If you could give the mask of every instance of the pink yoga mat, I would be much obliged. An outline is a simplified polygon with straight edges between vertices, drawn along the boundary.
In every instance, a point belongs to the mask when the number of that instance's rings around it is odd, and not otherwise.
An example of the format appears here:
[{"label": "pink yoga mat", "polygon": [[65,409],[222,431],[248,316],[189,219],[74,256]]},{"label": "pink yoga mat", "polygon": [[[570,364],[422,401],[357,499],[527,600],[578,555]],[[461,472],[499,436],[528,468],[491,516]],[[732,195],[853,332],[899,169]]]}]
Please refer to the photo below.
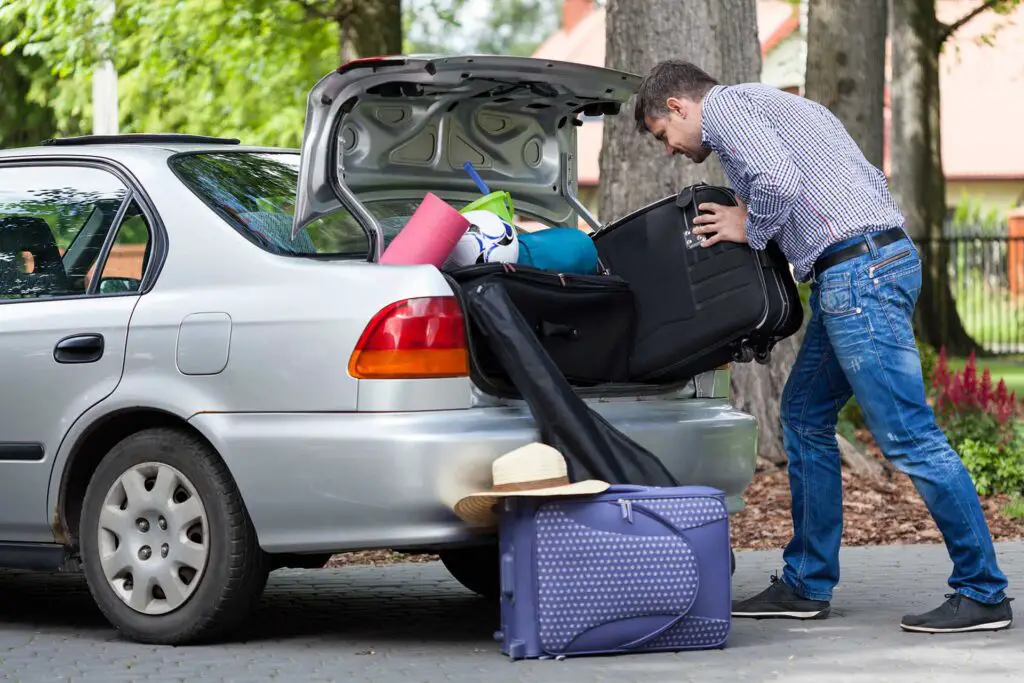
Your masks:
[{"label": "pink yoga mat", "polygon": [[380,260],[381,264],[406,265],[422,265],[429,264],[440,268],[452,252],[457,242],[468,229],[470,225],[469,221],[454,208],[432,193],[427,194],[413,215],[383,253]]}]

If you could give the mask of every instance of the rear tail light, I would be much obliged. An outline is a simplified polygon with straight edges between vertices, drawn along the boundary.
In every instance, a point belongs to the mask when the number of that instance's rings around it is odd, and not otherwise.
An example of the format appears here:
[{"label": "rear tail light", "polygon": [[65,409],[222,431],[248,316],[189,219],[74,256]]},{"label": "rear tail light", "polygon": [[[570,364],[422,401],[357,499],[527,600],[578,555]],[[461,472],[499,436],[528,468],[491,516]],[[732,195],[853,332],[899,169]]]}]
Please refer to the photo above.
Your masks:
[{"label": "rear tail light", "polygon": [[361,336],[349,361],[349,373],[357,379],[411,379],[467,376],[469,371],[464,319],[455,297],[429,297],[403,300],[387,306],[372,319]]},{"label": "rear tail light", "polygon": [[354,59],[343,63],[337,68],[337,72],[342,74],[352,70],[363,68],[373,68],[393,66],[399,66],[407,64],[408,60],[400,56],[374,56]]}]

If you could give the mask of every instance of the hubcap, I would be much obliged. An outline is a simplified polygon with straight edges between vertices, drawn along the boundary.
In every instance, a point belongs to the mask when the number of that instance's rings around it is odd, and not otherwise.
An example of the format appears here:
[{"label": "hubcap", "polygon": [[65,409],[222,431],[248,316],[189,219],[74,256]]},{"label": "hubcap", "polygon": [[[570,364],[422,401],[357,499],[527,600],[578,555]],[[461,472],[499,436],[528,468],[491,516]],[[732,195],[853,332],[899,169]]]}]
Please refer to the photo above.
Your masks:
[{"label": "hubcap", "polygon": [[98,525],[100,563],[110,586],[123,602],[139,613],[159,615],[174,611],[185,603],[198,586],[208,559],[210,542],[207,517],[204,505],[191,481],[175,468],[161,463],[141,463],[124,472],[109,489],[102,508]]}]

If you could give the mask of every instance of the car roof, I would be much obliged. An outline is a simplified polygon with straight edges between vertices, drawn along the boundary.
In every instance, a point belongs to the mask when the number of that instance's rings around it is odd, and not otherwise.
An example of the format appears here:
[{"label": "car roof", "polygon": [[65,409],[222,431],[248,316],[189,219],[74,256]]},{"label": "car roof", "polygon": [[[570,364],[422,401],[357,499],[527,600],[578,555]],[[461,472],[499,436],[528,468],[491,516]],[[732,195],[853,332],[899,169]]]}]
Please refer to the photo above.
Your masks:
[{"label": "car roof", "polygon": [[243,145],[228,140],[194,141],[187,136],[181,136],[176,140],[169,136],[164,137],[152,136],[151,140],[144,136],[116,136],[107,141],[91,136],[64,141],[50,142],[36,146],[0,149],[0,159],[35,157],[60,157],[99,158],[126,161],[158,157],[166,158],[179,153],[202,152],[259,153],[300,153],[296,148]]}]

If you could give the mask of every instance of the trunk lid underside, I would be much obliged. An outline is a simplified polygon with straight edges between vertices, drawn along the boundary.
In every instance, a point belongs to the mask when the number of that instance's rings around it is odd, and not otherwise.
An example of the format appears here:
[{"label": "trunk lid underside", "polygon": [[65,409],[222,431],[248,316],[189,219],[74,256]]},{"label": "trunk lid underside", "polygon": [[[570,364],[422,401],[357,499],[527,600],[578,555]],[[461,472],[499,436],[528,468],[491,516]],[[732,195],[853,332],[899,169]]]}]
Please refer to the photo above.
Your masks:
[{"label": "trunk lid underside", "polygon": [[[356,60],[323,77],[309,94],[293,234],[340,208],[352,213],[369,237],[368,259],[376,262],[396,228],[394,219],[375,216],[374,203],[396,200],[420,201],[427,190],[458,206],[479,198],[480,192],[463,167],[469,161],[491,189],[510,192],[517,214],[555,225],[575,225],[579,215],[595,229],[601,227],[577,198],[577,130],[584,118],[616,114],[639,86],[639,76],[575,63],[487,55],[451,57],[402,57]],[[713,372],[686,383],[660,386],[621,382],[576,388],[579,394],[592,396],[711,395],[720,385]],[[474,353],[473,382],[494,397],[518,399],[518,391],[501,378],[482,375]],[[470,346],[488,343],[473,333]]]}]

